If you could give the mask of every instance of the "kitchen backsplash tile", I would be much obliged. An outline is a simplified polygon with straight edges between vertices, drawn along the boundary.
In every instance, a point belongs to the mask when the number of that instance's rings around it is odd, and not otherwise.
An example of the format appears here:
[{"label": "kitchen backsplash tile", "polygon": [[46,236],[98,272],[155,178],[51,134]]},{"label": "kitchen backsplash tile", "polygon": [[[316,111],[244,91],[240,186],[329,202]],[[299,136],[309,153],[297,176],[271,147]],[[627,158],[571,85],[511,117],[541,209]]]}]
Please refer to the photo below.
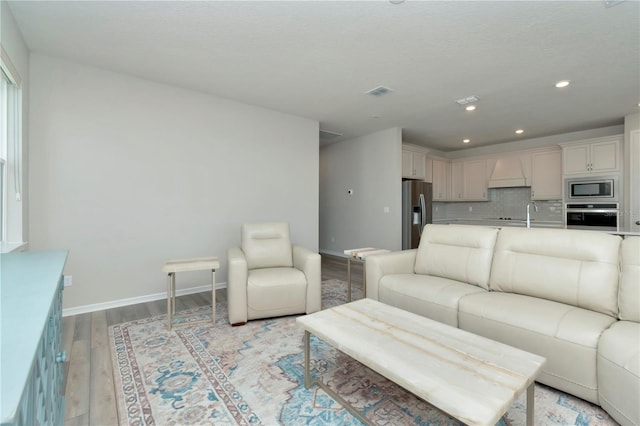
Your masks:
[{"label": "kitchen backsplash tile", "polygon": [[[494,188],[488,190],[489,202],[433,202],[433,215],[435,220],[442,219],[479,219],[509,217],[513,219],[526,219],[526,205],[531,202],[531,188],[527,187],[517,188]],[[562,222],[562,200],[550,200],[548,201],[535,201],[539,208],[537,213],[531,207],[530,212],[532,218],[537,220]]]}]

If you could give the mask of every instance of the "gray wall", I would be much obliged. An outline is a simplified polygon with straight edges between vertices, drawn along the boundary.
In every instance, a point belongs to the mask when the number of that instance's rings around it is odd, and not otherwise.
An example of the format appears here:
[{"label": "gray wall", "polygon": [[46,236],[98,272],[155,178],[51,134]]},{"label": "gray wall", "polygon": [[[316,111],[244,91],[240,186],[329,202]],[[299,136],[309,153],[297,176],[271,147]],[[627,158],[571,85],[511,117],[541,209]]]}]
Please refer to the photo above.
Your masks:
[{"label": "gray wall", "polygon": [[[401,249],[401,172],[402,132],[400,128],[392,128],[380,132],[323,147],[320,151],[320,249],[324,252],[338,254],[349,248],[374,247],[396,250]],[[348,194],[349,189],[353,189],[353,195]],[[389,207],[389,212],[385,214],[385,207]]]},{"label": "gray wall", "polygon": [[[318,251],[319,124],[315,121],[81,65],[34,53],[31,57],[31,114],[30,175],[31,197],[30,220],[31,231],[30,250],[65,249],[71,250],[65,273],[73,276],[73,286],[65,290],[64,307],[69,308],[126,299],[130,302],[166,291],[166,277],[160,270],[167,259],[217,255],[223,265],[216,278],[219,283],[226,283],[226,249],[240,244],[240,227],[243,222],[281,220],[290,222],[293,242]],[[177,275],[178,289],[206,285],[210,280],[208,272]]]}]

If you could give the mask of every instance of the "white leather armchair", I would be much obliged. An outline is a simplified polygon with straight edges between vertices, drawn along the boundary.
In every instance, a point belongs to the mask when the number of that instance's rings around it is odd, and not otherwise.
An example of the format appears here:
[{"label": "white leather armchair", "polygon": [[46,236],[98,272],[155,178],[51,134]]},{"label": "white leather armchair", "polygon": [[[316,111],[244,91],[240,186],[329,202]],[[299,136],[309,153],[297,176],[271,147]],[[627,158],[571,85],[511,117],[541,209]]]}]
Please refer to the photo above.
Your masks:
[{"label": "white leather armchair", "polygon": [[228,285],[227,290],[229,322],[233,325],[243,325],[249,320],[304,313],[309,314],[321,309],[321,260],[320,255],[300,246],[291,245],[288,224],[284,222],[243,224],[242,228],[241,247],[235,247],[228,250]]}]

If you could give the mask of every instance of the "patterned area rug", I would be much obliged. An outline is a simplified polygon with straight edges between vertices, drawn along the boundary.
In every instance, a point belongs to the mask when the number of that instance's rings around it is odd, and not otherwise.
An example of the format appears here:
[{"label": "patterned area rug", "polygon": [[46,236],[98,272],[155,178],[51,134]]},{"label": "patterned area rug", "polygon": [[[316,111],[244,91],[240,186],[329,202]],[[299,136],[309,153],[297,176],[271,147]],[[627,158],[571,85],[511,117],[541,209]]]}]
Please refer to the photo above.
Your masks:
[{"label": "patterned area rug", "polygon": [[[121,425],[358,425],[362,424],[325,393],[317,388],[304,389],[303,330],[297,325],[294,317],[252,321],[245,326],[232,328],[228,323],[226,304],[216,305],[217,322],[215,328],[210,324],[187,324],[210,314],[209,306],[188,311],[195,316],[169,333],[166,328],[166,316],[160,316],[115,325],[109,328],[117,404]],[[312,376],[320,377],[376,425],[457,425],[461,424],[317,338],[311,340]],[[616,424],[602,409],[579,399],[542,385],[536,385],[535,400],[536,425],[612,425]],[[323,309],[346,301],[346,283],[338,280],[323,281]],[[524,425],[526,418],[526,391],[510,408],[499,425]],[[353,300],[362,297],[362,289],[354,288]]]}]

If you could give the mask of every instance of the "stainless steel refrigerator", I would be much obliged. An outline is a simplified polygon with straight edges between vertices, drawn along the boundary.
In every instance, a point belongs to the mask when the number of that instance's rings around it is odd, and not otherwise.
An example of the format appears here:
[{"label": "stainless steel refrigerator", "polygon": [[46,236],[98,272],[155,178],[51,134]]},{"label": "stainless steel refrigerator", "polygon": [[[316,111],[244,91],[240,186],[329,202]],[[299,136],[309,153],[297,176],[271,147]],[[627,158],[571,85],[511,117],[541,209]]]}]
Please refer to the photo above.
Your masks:
[{"label": "stainless steel refrigerator", "polygon": [[412,180],[404,180],[402,183],[402,249],[408,249],[417,248],[419,243],[423,228],[427,224],[432,222],[432,183]]}]

